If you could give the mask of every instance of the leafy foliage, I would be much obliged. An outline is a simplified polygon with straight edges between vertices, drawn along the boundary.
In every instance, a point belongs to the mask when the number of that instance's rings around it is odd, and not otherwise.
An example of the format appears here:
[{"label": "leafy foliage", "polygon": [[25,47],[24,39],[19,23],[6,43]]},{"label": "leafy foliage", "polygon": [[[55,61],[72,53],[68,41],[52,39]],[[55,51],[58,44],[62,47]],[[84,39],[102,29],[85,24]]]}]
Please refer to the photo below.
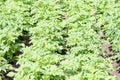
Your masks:
[{"label": "leafy foliage", "polygon": [[[100,36],[95,32],[106,31],[105,35],[109,41],[113,43],[113,49],[119,54],[119,21],[119,3],[114,0],[87,0],[89,1],[81,0],[25,0],[23,1],[19,0],[8,0],[4,1],[0,1],[0,36],[0,61],[5,64],[0,63],[0,71],[4,70],[8,68],[8,64],[7,63],[16,59],[13,55],[17,49],[18,51],[22,44],[22,49],[20,49],[24,54],[20,55],[17,59],[20,66],[17,71],[14,75],[14,80],[90,80],[115,80],[115,76],[109,76],[109,72],[113,71],[111,63],[110,65],[111,60],[101,57],[101,55],[105,54],[100,47],[101,43],[106,41],[101,41]],[[30,36],[31,42],[34,44],[30,46],[26,46],[19,41],[19,36],[23,35],[22,30],[27,30],[29,33],[26,35]]]},{"label": "leafy foliage", "polygon": [[[16,41],[18,38],[18,36],[22,35],[22,30],[27,28],[30,26],[25,26],[26,22],[27,22],[25,18],[24,20],[24,17],[29,14],[26,14],[25,9],[26,11],[28,6],[23,4],[23,3],[19,1],[15,2],[17,1],[11,1],[9,0],[5,1],[0,1],[0,16],[1,14],[0,19],[0,69],[1,67],[0,71],[6,69],[6,67],[6,66],[10,64],[7,64],[7,63],[15,60],[15,57],[13,57],[15,51],[18,50],[19,46],[23,45],[21,44],[16,42]],[[2,66],[5,67],[5,68],[1,68]],[[7,60],[8,62],[5,61]]]}]

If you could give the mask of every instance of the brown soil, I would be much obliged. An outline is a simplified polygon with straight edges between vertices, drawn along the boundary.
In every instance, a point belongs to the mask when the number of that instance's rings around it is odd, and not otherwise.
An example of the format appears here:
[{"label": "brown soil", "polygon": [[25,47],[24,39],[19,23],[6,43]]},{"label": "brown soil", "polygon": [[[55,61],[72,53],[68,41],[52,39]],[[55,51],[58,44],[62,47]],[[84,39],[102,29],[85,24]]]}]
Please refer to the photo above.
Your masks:
[{"label": "brown soil", "polygon": [[[14,73],[18,72],[15,70],[21,66],[18,64],[17,65],[17,60],[13,61],[8,63],[11,64],[13,68],[14,69],[7,69],[6,72],[1,73],[3,74],[2,80],[13,80],[14,78],[14,76],[12,77],[7,76],[8,73],[11,72],[16,72]],[[31,41],[30,43],[31,39],[30,41],[30,36],[20,36],[19,35],[18,39],[27,46],[28,46],[28,47],[32,45]],[[18,56],[24,53],[22,52],[18,50],[19,51],[17,51],[13,54],[13,58],[14,57]],[[23,34],[26,35],[28,32],[24,30],[23,29]],[[22,48],[21,46],[20,48]]]},{"label": "brown soil", "polygon": [[114,76],[114,74],[117,78],[117,80],[120,80],[120,70],[118,68],[118,64],[120,64],[116,61],[118,60],[114,60],[112,63],[114,70],[114,71],[109,74]]},{"label": "brown soil", "polygon": [[[110,72],[111,77],[112,76],[116,76],[117,79],[115,80],[120,80],[120,69],[118,67],[119,63],[120,65],[120,60],[116,59],[114,61],[113,59],[112,66],[113,64],[114,71]],[[103,51],[107,53],[107,57],[111,57],[114,56],[115,53],[114,52],[111,48],[112,46],[112,44],[102,44],[101,46]]]},{"label": "brown soil", "polygon": [[6,72],[3,72],[4,77],[3,75],[2,80],[13,80],[14,77],[10,77],[6,75],[10,72],[15,72],[16,73],[15,69],[7,69]]},{"label": "brown soil", "polygon": [[112,48],[112,45],[110,44],[102,44],[101,46],[103,51],[107,53],[106,57],[110,57],[114,55],[114,53],[111,48]]},{"label": "brown soil", "polygon": [[[112,44],[110,43],[111,44],[102,43],[101,46],[102,50],[106,53],[108,53],[106,55],[102,55],[102,57],[107,58],[113,57],[115,54],[115,53],[112,49]],[[111,64],[112,64],[114,71],[110,72],[111,77],[112,76],[116,76],[116,80],[120,80],[120,69],[118,67],[119,63],[120,65],[120,60],[118,59],[114,59],[116,60],[113,60]],[[107,42],[107,37],[105,35],[105,31],[103,30],[95,32],[99,35],[100,39],[106,40]]]},{"label": "brown soil", "polygon": [[[56,50],[55,52],[62,55],[66,55],[68,51],[69,51],[71,47],[69,46],[67,46],[67,42],[66,38],[68,38],[70,36],[67,34],[68,32],[68,27],[64,26],[62,29],[62,31],[67,32],[64,34],[60,35],[63,37],[63,40],[60,40],[63,42],[59,42],[59,46],[62,46],[64,48],[60,50]],[[66,20],[66,15],[62,14],[58,14],[59,16],[59,18],[57,19],[62,20]]]}]

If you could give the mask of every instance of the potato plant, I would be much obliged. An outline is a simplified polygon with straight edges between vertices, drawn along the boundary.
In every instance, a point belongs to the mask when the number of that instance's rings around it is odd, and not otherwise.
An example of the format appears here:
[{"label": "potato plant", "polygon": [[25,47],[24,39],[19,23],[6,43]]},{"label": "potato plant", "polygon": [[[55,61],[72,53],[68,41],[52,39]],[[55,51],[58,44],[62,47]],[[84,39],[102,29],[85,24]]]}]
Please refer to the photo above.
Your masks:
[{"label": "potato plant", "polygon": [[[119,38],[119,15],[120,7],[119,5],[120,1],[114,0],[56,0],[0,0],[0,76],[1,80],[5,79],[4,73],[7,72],[8,69],[15,68],[13,72],[8,72],[6,76],[12,77],[13,80],[116,80],[116,76],[111,76],[110,73],[114,70],[111,63],[113,58],[109,57],[106,58],[106,52],[102,51],[101,44],[106,43],[112,43],[112,49],[116,54],[111,57],[120,58],[119,51],[120,50],[119,43],[120,45]],[[15,67],[11,62],[18,62],[15,64],[19,64],[19,67]],[[23,54],[19,54],[20,51]]]}]

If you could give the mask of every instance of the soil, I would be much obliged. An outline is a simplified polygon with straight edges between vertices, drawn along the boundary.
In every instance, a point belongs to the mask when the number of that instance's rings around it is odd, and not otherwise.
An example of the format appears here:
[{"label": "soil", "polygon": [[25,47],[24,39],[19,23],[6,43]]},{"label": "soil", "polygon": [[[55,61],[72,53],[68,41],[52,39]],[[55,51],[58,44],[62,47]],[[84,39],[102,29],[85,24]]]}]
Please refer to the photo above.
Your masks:
[{"label": "soil", "polygon": [[[8,64],[11,64],[13,69],[6,69],[6,72],[1,73],[3,74],[2,80],[13,80],[14,79],[14,76],[12,77],[7,76],[7,75],[9,72],[15,72],[15,73],[18,72],[15,70],[21,66],[19,64],[17,64],[17,60],[8,63]],[[32,43],[30,42],[31,40],[30,40],[30,36],[26,36],[28,34],[28,31],[25,30],[23,30],[22,34],[23,33],[23,36],[20,36],[18,37],[18,40],[15,41],[20,41],[20,42],[25,44],[25,46],[28,46],[28,47],[32,45]],[[24,53],[18,50],[16,50],[16,52],[13,54],[13,57],[16,57]],[[20,48],[23,48],[20,46]],[[25,36],[24,36],[25,35]]]},{"label": "soil", "polygon": [[2,79],[3,80],[13,80],[13,77],[4,76]]},{"label": "soil", "polygon": [[[115,53],[112,49],[112,43],[109,44],[103,43],[101,45],[102,50],[107,53],[105,54],[107,55],[102,55],[103,58],[107,58],[112,57],[116,54]],[[120,59],[116,59],[111,62],[113,63],[111,63],[114,69],[114,71],[110,72],[111,77],[112,76],[116,76],[116,80],[120,80],[120,68],[118,68],[118,66],[120,63]],[[107,41],[107,37],[105,35],[106,31],[103,29],[102,28],[104,25],[101,25],[101,29],[102,30],[97,30],[93,29],[96,33],[97,34],[99,35],[100,39],[105,40]],[[92,14],[94,15],[90,15],[92,16],[96,16],[97,13]],[[118,1],[119,0],[115,0],[116,4]],[[96,18],[95,22],[96,20],[96,24],[98,19]]]},{"label": "soil", "polygon": [[[60,35],[64,38],[63,39],[62,42],[59,42],[59,46],[62,46],[64,48],[60,50],[56,50],[55,52],[62,55],[66,55],[68,51],[69,51],[71,47],[69,46],[67,46],[67,42],[66,38],[68,38],[70,36],[67,34],[68,32],[68,27],[64,26],[62,29],[62,31],[65,31],[67,33]],[[66,16],[63,14],[59,14],[58,13],[59,17],[58,19],[62,20],[66,20]]]},{"label": "soil", "polygon": [[6,72],[3,72],[4,77],[3,75],[2,80],[13,80],[14,77],[10,77],[6,75],[10,72],[15,72],[16,73],[15,69],[6,69]]},{"label": "soil", "polygon": [[107,53],[106,57],[110,57],[114,55],[114,52],[111,50],[112,46],[111,44],[101,44],[102,50]]},{"label": "soil", "polygon": [[[112,64],[114,71],[110,72],[111,77],[112,76],[116,76],[117,79],[115,80],[120,80],[120,69],[118,67],[119,63],[120,65],[120,60],[118,59],[114,59],[116,60],[113,60],[111,64]],[[112,44],[107,44],[103,43],[101,46],[102,50],[107,53],[106,57],[105,55],[104,58],[108,58],[114,56],[115,54],[115,53],[112,49]]]}]

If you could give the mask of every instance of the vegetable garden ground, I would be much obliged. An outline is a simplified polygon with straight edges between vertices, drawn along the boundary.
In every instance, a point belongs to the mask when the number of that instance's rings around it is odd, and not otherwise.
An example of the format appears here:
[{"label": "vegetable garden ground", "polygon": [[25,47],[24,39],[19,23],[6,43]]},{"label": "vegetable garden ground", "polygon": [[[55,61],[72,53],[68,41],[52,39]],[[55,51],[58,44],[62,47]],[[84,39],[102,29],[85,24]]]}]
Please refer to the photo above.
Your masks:
[{"label": "vegetable garden ground", "polygon": [[0,0],[0,80],[120,80],[120,4],[120,0]]}]

